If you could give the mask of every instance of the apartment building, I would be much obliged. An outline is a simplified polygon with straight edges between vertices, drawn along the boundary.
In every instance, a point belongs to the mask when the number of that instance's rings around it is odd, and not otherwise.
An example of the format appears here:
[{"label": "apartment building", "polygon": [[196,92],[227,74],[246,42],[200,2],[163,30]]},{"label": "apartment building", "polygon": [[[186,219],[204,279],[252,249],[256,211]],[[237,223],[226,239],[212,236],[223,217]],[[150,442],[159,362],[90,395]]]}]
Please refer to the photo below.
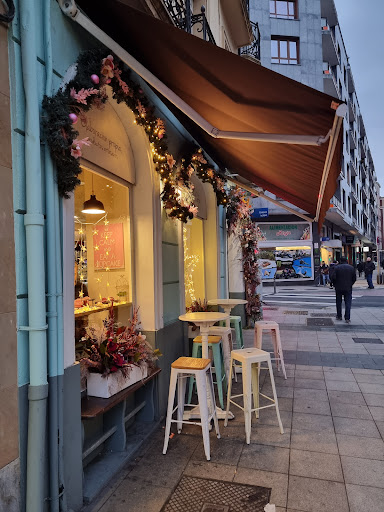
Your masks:
[{"label": "apartment building", "polygon": [[[372,254],[376,256],[377,229],[378,223],[377,178],[360,108],[347,49],[344,43],[334,0],[288,0],[284,1],[250,0],[249,6],[250,18],[253,23],[257,23],[260,34],[260,59],[261,65],[335,97],[348,105],[348,112],[343,123],[343,152],[337,189],[332,200],[318,239],[314,236],[311,250],[312,266],[311,278],[321,260],[328,262],[345,254],[352,264]],[[281,223],[290,219],[282,210],[274,208],[270,213],[268,218],[262,218],[261,227],[264,221]],[[257,209],[266,207],[258,198],[254,203]],[[318,229],[313,225],[313,233]]]}]

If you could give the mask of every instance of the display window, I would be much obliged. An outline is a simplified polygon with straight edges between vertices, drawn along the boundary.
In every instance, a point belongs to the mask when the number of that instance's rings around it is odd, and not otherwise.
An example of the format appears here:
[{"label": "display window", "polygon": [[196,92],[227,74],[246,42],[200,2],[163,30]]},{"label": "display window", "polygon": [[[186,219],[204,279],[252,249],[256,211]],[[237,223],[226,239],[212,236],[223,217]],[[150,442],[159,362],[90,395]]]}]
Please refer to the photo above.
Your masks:
[{"label": "display window", "polygon": [[75,290],[74,311],[76,322],[76,341],[80,339],[83,334],[84,329],[89,323],[92,314],[92,324],[100,324],[106,318],[111,307],[115,309],[115,319],[124,322],[130,314],[130,308],[132,299],[130,218],[129,209],[129,191],[128,187],[84,168],[80,176],[81,184],[75,189],[74,236],[74,284]]}]

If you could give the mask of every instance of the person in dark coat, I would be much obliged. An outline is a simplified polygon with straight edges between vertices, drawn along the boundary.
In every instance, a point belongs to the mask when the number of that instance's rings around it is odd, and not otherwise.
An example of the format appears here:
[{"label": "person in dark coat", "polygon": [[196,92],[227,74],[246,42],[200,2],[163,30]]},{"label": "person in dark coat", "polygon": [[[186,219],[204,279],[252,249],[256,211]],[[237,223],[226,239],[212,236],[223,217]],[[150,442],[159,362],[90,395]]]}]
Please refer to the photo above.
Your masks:
[{"label": "person in dark coat", "polygon": [[333,288],[332,278],[335,268],[335,267],[338,263],[337,259],[336,261],[335,259],[330,265],[329,270],[330,288]]},{"label": "person in dark coat", "polygon": [[366,261],[364,269],[365,275],[369,289],[374,289],[373,281],[372,280],[373,272],[375,268],[375,265],[369,256]]},{"label": "person in dark coat", "polygon": [[359,277],[361,277],[361,275],[364,270],[364,262],[360,261],[359,262],[357,265],[357,270],[359,274]]},{"label": "person in dark coat", "polygon": [[331,279],[336,292],[336,305],[337,313],[336,320],[342,320],[342,301],[344,296],[345,308],[345,322],[350,324],[350,315],[352,300],[352,287],[356,280],[356,273],[354,267],[348,264],[348,261],[346,257],[340,257],[340,263],[334,267]]}]

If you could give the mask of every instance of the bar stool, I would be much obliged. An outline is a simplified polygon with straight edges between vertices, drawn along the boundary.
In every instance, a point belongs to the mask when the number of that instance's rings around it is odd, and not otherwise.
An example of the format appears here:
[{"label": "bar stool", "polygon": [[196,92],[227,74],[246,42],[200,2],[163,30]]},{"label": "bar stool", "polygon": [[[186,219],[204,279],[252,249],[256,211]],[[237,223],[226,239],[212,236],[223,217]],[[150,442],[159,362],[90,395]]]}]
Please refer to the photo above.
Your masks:
[{"label": "bar stool", "polygon": [[[223,349],[221,336],[217,335],[218,336],[208,335],[208,347],[212,350],[215,373],[219,399],[220,404],[222,409],[224,409],[223,392],[223,380],[226,381],[226,377],[224,369]],[[195,358],[201,357],[202,349],[202,336],[198,336],[193,339],[192,357]],[[192,402],[191,401],[194,381],[194,377],[190,377],[189,382],[188,403]]]},{"label": "bar stool", "polygon": [[[243,349],[231,351],[231,374],[232,372],[232,362],[235,360],[242,363],[243,393],[238,395],[231,395],[232,381],[230,378],[228,389],[226,415],[224,426],[227,426],[230,403],[243,410],[244,414],[245,425],[246,443],[250,445],[251,421],[251,416],[253,411],[258,419],[259,411],[271,407],[275,407],[281,435],[284,433],[279,411],[278,403],[270,355],[268,352],[255,348]],[[267,362],[273,393],[273,399],[259,392],[259,368],[261,362]],[[272,404],[260,407],[259,404],[259,395],[272,402]],[[243,396],[243,407],[232,400]],[[251,403],[252,393],[253,395],[254,408],[251,407]]]},{"label": "bar stool", "polygon": [[[241,316],[230,316],[230,327],[235,330],[236,339],[234,344],[233,342],[233,344],[237,349],[242,348],[244,348],[244,344],[242,328],[242,323]],[[224,326],[225,322],[221,321],[219,326]]]},{"label": "bar stool", "polygon": [[254,347],[262,349],[262,343],[263,331],[271,331],[275,357],[270,359],[276,360],[278,371],[280,371],[279,365],[279,361],[280,361],[284,376],[285,379],[287,379],[281,342],[279,327],[278,323],[273,321],[255,321],[254,342]]},{"label": "bar stool", "polygon": [[[205,454],[208,461],[210,460],[210,441],[209,436],[210,422],[213,418],[217,437],[220,437],[213,386],[211,366],[211,360],[207,359],[186,357],[181,357],[172,363],[170,381],[168,403],[163,450],[163,454],[166,454],[168,446],[171,423],[177,423],[177,429],[179,434],[181,432],[183,423],[200,425],[202,429],[204,448]],[[201,422],[183,420],[184,407],[193,404],[185,404],[186,379],[192,375],[196,380],[199,407]],[[174,409],[174,403],[177,385],[177,404]],[[177,410],[177,420],[172,419],[173,413]]]}]

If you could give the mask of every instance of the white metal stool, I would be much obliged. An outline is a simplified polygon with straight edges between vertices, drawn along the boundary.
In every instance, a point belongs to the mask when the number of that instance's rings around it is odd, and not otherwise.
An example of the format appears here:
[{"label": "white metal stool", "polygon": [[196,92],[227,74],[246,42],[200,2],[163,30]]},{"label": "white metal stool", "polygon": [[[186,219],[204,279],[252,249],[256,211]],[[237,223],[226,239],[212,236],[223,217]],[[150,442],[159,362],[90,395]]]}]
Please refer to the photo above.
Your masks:
[{"label": "white metal stool", "polygon": [[279,327],[279,323],[272,321],[255,321],[254,340],[254,347],[257,348],[262,349],[262,343],[263,331],[271,331],[275,357],[271,359],[276,361],[278,371],[280,370],[279,365],[279,361],[283,370],[284,378],[287,379],[284,361],[284,357],[282,348]]},{"label": "white metal stool", "polygon": [[[177,429],[179,434],[181,432],[183,423],[195,424],[201,426],[202,430],[204,449],[207,460],[210,460],[210,441],[209,436],[210,422],[213,418],[217,437],[220,438],[213,385],[211,365],[211,360],[207,359],[188,357],[181,357],[172,363],[170,381],[164,444],[163,449],[163,454],[166,454],[168,446],[171,423],[177,423]],[[195,376],[201,422],[183,420],[184,407],[187,405],[196,407],[196,404],[185,404],[185,397],[187,378],[191,376]],[[174,408],[174,403],[176,391],[176,383],[178,391],[176,408]],[[172,419],[173,414],[177,409],[177,420]]]},{"label": "white metal stool", "polygon": [[[235,360],[242,363],[243,393],[238,395],[231,395],[232,381],[230,377],[228,388],[226,416],[224,426],[227,426],[229,409],[231,403],[244,411],[246,443],[250,445],[251,421],[252,412],[255,412],[257,419],[259,416],[259,410],[268,408],[275,407],[281,435],[284,431],[280,416],[276,391],[270,355],[268,352],[255,348],[249,349],[242,349],[231,351],[231,375],[232,373],[232,362]],[[261,362],[267,362],[273,393],[273,399],[259,392],[259,367]],[[259,404],[259,395],[272,402],[272,404],[260,407]],[[243,407],[232,400],[243,396]],[[253,395],[254,408],[251,407],[251,403],[252,393]]]}]

